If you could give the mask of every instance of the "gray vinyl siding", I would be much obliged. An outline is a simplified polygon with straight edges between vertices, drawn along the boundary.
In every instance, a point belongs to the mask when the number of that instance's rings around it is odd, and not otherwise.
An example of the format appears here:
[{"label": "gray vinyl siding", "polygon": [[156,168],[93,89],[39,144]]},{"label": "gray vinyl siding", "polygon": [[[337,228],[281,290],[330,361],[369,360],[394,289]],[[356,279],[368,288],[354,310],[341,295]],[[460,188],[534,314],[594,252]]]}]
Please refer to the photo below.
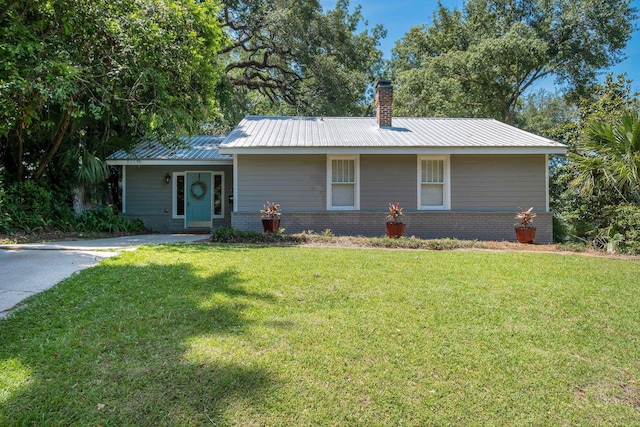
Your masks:
[{"label": "gray vinyl siding", "polygon": [[254,211],[258,213],[266,201],[279,203],[283,212],[289,211],[304,212],[326,211],[326,155],[237,155],[237,185],[238,211]]},{"label": "gray vinyl siding", "polygon": [[126,166],[126,175],[125,204],[127,216],[133,219],[142,219],[146,226],[154,231],[167,232],[175,232],[184,229],[184,219],[180,218],[176,219],[172,218],[172,197],[173,183],[165,184],[165,176],[168,172],[172,177],[174,172],[183,173],[191,171],[224,172],[224,219],[218,218],[213,220],[213,225],[221,225],[230,224],[233,206],[229,201],[229,196],[233,191],[233,177],[231,165],[181,165],[151,166],[143,165],[141,166]]},{"label": "gray vinyl siding", "polygon": [[544,155],[451,155],[451,209],[461,211],[515,211],[519,206],[526,208],[533,206],[535,211],[542,212],[546,210],[546,170],[547,166]]},{"label": "gray vinyl siding", "polygon": [[389,203],[399,202],[407,210],[415,209],[417,198],[417,155],[361,155],[360,160],[360,177],[361,211],[386,211]]},{"label": "gray vinyl siding", "polygon": [[178,168],[174,166],[126,166],[126,210],[127,214],[159,214],[167,212],[170,214],[172,207],[172,184],[165,183],[165,174],[184,170],[184,168]]},{"label": "gray vinyl siding", "polygon": [[[527,207],[533,206],[536,211],[543,212],[546,208],[546,185],[545,180],[546,164],[544,155],[450,155],[451,179],[451,211],[504,212],[514,212],[518,206]],[[281,204],[282,210],[292,212],[326,212],[326,155],[238,155],[238,212],[258,212],[267,200]],[[389,202],[400,202],[407,212],[417,210],[417,155],[360,155],[360,210],[365,211],[386,211]]]}]

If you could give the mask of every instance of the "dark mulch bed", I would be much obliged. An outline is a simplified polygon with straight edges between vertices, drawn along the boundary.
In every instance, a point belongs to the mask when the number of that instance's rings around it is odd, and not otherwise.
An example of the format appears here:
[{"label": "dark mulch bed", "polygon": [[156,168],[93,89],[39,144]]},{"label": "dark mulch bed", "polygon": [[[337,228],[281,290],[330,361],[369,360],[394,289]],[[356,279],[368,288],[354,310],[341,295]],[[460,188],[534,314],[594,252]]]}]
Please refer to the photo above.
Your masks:
[{"label": "dark mulch bed", "polygon": [[[530,245],[503,241],[469,241],[453,239],[440,239],[424,240],[411,237],[398,239],[361,237],[357,236],[329,236],[303,233],[297,234],[281,234],[243,233],[233,234],[216,235],[208,241],[215,243],[279,245],[326,246],[360,248],[411,249],[442,250],[477,250],[502,251],[572,253],[590,256],[603,256],[630,259],[640,261],[640,257],[617,254],[608,254],[583,246],[556,244],[543,245],[537,244]],[[55,241],[69,241],[127,236],[128,235],[144,234],[150,232],[128,233],[123,232],[109,233],[66,232],[49,230],[30,234],[22,233],[0,234],[0,244],[37,243]],[[205,235],[202,242],[206,241]]]}]

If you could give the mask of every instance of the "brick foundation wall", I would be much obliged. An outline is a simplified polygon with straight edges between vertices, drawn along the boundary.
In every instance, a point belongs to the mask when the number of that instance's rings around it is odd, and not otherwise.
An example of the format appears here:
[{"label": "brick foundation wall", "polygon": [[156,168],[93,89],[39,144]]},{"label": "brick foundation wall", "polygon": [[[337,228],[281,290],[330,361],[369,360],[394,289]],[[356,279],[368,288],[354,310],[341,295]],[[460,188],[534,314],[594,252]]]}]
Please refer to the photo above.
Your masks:
[{"label": "brick foundation wall", "polygon": [[[413,236],[426,239],[441,238],[452,238],[472,240],[516,241],[514,226],[516,221],[514,212],[412,212],[406,213],[402,220],[407,224],[404,236]],[[385,212],[341,212],[295,213],[287,212],[281,219],[281,226],[289,233],[297,233],[307,230],[319,232],[329,229],[336,235],[357,235],[373,237],[385,235]],[[260,216],[254,212],[232,212],[232,226],[240,230],[262,232]],[[534,224],[537,228],[535,242],[541,244],[552,243],[552,213],[538,213]]]},{"label": "brick foundation wall", "polygon": [[[146,228],[155,233],[208,233],[212,230],[208,227],[204,228],[184,228],[184,219],[173,219],[170,214],[125,214],[129,219],[133,220],[140,219]],[[213,219],[212,227],[228,227],[231,225],[229,219]]]}]

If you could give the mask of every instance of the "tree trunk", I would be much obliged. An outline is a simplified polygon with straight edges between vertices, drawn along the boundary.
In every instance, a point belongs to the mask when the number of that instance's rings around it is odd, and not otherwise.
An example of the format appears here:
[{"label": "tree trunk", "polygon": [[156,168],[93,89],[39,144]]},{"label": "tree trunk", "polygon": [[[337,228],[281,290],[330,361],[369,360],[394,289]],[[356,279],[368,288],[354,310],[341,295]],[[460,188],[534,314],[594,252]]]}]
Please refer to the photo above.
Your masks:
[{"label": "tree trunk", "polygon": [[18,156],[16,160],[17,165],[17,182],[22,182],[24,177],[23,153],[24,151],[23,136],[22,138],[23,129],[26,127],[24,123],[21,123],[19,129],[17,133],[18,147]]},{"label": "tree trunk", "polygon": [[83,213],[85,209],[84,202],[84,188],[81,186],[79,186],[74,189],[73,194],[73,209],[75,213],[79,215]]},{"label": "tree trunk", "polygon": [[49,150],[40,162],[34,174],[34,179],[39,180],[42,176],[47,166],[51,161],[61,145],[71,120],[71,114],[73,110],[73,102],[72,98],[69,98],[67,108],[63,113],[58,129],[54,137],[53,142]]}]

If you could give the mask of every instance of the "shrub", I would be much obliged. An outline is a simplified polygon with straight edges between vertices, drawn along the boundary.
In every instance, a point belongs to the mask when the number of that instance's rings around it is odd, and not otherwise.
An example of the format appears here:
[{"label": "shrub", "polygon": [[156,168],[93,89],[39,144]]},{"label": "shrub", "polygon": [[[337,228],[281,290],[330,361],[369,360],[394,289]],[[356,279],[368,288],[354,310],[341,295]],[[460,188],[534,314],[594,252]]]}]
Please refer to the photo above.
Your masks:
[{"label": "shrub", "polygon": [[6,210],[7,198],[1,174],[0,176],[0,233],[7,233],[9,229],[9,225],[10,217]]},{"label": "shrub", "polygon": [[77,231],[94,232],[105,232],[112,233],[123,232],[130,233],[144,231],[144,226],[140,220],[132,221],[123,215],[119,215],[117,209],[112,205],[110,205],[85,212],[85,213],[76,217],[76,221],[73,228]]},{"label": "shrub", "polygon": [[0,181],[0,232],[5,233],[23,232],[29,234],[46,230],[49,231],[53,230],[67,232],[75,231],[88,232],[107,232],[111,233],[122,232],[128,233],[139,232],[145,230],[140,220],[132,221],[118,213],[113,206],[100,207],[77,216],[72,210],[70,203],[64,203],[68,198],[66,194],[56,191],[46,184],[29,181],[24,182],[12,184],[5,188]]},{"label": "shrub", "polygon": [[611,206],[607,207],[606,211],[609,221],[609,225],[599,230],[596,240],[609,252],[618,252],[630,254],[640,254],[640,206],[628,204],[617,206]]},{"label": "shrub", "polygon": [[568,241],[569,237],[568,226],[565,220],[554,213],[552,218],[553,220],[553,241],[556,243],[564,243]]},{"label": "shrub", "polygon": [[283,232],[273,233],[262,233],[243,231],[233,228],[221,227],[212,230],[211,237],[211,242],[228,243],[269,243],[292,244],[298,244],[306,242],[305,236],[300,235],[297,236],[284,234]]},{"label": "shrub", "polygon": [[53,190],[45,184],[40,184],[33,181],[24,181],[26,182],[12,184],[7,188],[3,198],[2,206],[4,221],[4,227],[7,232],[16,231],[23,231],[27,233],[36,232],[49,227],[53,223],[52,212],[55,212],[54,206],[54,202],[57,198]]}]

